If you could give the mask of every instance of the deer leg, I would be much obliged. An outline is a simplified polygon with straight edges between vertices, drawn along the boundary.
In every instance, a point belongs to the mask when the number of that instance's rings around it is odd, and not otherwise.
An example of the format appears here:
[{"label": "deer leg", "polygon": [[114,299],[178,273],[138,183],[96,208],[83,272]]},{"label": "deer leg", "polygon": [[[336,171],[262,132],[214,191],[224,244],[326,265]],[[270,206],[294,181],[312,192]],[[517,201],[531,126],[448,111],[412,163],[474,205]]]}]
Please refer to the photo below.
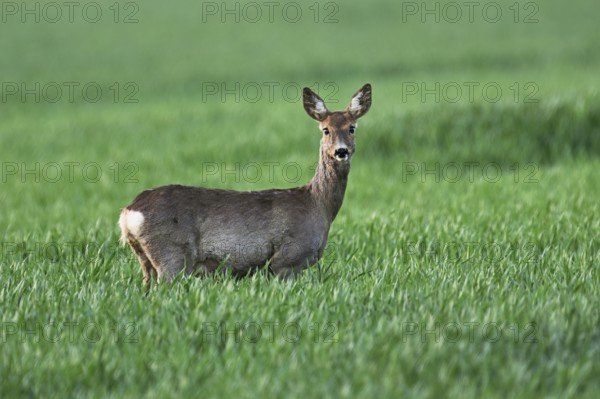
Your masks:
[{"label": "deer leg", "polygon": [[128,239],[128,243],[137,257],[143,272],[143,283],[147,293],[149,289],[151,282],[151,277],[156,277],[157,274],[154,266],[148,257],[145,253],[140,243],[134,238],[131,235]]},{"label": "deer leg", "polygon": [[186,267],[186,274],[200,277],[209,275],[213,273],[218,267],[220,263],[217,259],[211,258],[207,258],[200,261],[197,261],[194,265],[190,265],[190,267]]},{"label": "deer leg", "polygon": [[293,244],[288,244],[280,247],[272,256],[269,268],[276,276],[285,280],[291,279],[317,261],[319,256],[312,250],[302,251],[301,252],[299,247]]},{"label": "deer leg", "polygon": [[155,267],[158,281],[164,280],[170,283],[179,272],[186,270],[187,275],[187,265],[192,265],[192,257],[190,251],[184,249],[177,246],[171,246],[169,247],[163,247],[159,249],[149,248],[147,252]]}]

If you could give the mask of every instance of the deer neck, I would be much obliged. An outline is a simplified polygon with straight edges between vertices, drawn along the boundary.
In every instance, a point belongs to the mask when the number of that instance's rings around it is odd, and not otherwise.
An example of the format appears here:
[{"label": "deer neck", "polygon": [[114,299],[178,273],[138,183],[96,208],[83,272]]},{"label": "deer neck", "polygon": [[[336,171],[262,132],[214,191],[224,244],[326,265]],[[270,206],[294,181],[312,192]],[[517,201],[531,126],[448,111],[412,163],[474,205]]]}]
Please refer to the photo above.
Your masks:
[{"label": "deer neck", "polygon": [[313,198],[324,208],[331,222],[334,220],[342,204],[344,198],[350,166],[349,162],[338,162],[330,158],[321,151],[319,162],[312,180],[307,185]]}]

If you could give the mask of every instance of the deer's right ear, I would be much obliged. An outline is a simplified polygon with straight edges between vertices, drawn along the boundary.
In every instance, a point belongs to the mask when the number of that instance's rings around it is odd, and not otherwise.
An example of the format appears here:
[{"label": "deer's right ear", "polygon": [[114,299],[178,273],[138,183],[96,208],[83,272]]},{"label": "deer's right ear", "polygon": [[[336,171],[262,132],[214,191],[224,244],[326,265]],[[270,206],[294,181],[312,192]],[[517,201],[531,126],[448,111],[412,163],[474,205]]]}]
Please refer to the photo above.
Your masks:
[{"label": "deer's right ear", "polygon": [[314,119],[318,121],[323,121],[327,117],[328,111],[323,100],[309,88],[305,87],[303,90],[303,103],[305,111]]}]

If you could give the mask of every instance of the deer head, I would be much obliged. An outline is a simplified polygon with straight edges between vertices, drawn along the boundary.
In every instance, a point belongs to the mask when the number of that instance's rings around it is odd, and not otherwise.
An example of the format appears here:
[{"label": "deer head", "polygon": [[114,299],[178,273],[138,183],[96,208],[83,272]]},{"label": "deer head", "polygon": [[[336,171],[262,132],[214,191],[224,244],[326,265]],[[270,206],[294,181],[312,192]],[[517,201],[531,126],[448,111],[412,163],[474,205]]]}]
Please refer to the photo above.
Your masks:
[{"label": "deer head", "polygon": [[319,122],[320,130],[324,133],[321,142],[321,153],[325,161],[348,164],[355,150],[355,143],[354,136],[357,126],[357,120],[368,112],[371,105],[372,96],[370,84],[365,84],[361,89],[356,92],[347,108],[343,111],[330,112],[327,108],[324,101],[316,94],[308,88],[303,88],[303,98],[304,108],[308,115]]}]

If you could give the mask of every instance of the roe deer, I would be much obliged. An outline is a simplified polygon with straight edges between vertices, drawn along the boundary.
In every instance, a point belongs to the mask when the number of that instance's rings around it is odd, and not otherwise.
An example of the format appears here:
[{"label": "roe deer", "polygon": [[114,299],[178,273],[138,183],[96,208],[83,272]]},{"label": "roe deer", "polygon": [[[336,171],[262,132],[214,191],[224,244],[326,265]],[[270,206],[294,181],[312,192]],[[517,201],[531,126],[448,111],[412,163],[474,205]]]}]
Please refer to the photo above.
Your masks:
[{"label": "roe deer", "polygon": [[291,277],[320,260],[326,245],[329,229],[342,204],[346,188],[351,158],[355,150],[354,135],[358,119],[367,113],[371,105],[372,97],[370,84],[365,84],[353,97],[349,106],[343,111],[330,112],[321,98],[307,87],[303,89],[304,110],[318,122],[322,133],[319,163],[314,176],[306,185],[295,188],[244,192],[177,185],[169,185],[143,191],[121,212],[119,220],[123,242],[128,242],[141,263],[145,286],[149,286],[151,276],[169,281],[179,272],[184,271],[186,275],[211,273],[221,264],[237,275],[244,275],[267,264],[271,272],[283,278]]}]

